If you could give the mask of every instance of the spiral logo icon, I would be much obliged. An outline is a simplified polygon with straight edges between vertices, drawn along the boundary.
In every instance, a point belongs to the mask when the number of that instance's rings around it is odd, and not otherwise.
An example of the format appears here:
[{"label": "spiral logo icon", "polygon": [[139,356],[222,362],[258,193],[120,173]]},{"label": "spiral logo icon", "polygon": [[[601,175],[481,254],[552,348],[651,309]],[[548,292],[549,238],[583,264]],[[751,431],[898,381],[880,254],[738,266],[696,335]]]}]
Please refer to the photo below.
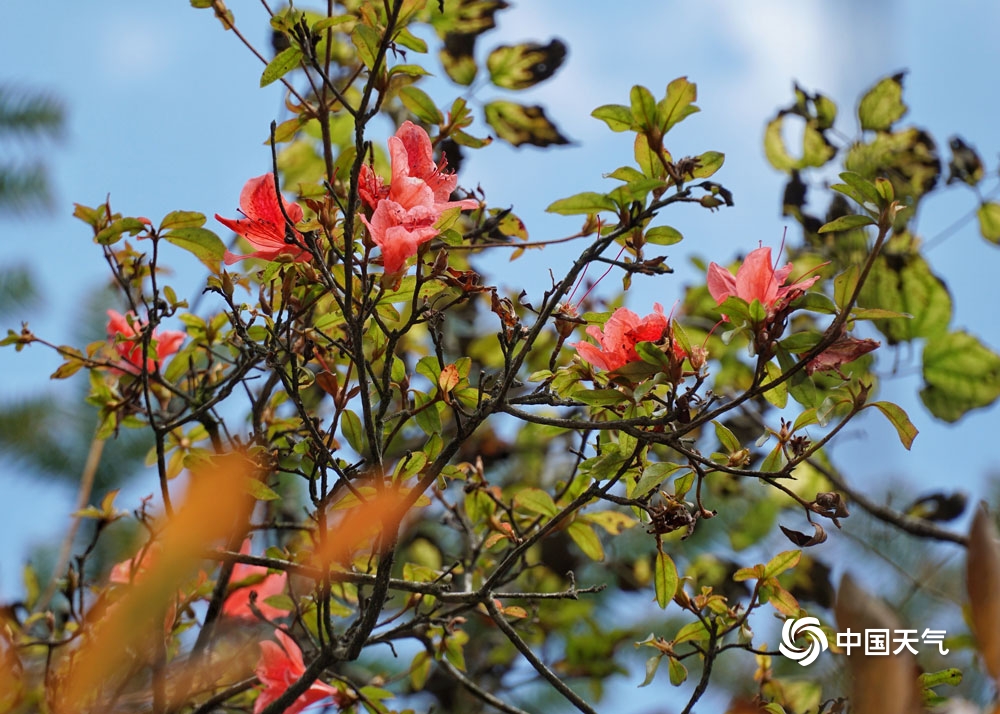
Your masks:
[{"label": "spiral logo icon", "polygon": [[[799,619],[789,619],[784,622],[781,634],[781,642],[778,649],[785,656],[804,666],[812,664],[822,652],[828,648],[828,642],[826,636],[820,627],[819,620],[813,616]],[[808,647],[803,648],[797,647],[794,642],[800,636],[805,636],[809,641]]]}]

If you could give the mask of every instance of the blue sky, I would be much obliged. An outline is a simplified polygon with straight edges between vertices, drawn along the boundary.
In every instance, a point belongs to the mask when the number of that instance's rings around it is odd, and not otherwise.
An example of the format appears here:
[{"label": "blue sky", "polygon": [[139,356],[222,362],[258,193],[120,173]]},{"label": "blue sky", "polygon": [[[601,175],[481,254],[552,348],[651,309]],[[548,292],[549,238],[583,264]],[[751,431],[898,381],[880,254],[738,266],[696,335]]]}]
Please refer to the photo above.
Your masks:
[{"label": "blue sky", "polygon": [[[668,250],[675,277],[637,280],[628,304],[643,313],[656,301],[669,305],[681,296],[681,285],[700,279],[686,259],[691,253],[724,263],[762,242],[777,247],[783,228],[797,229],[779,216],[783,178],[766,163],[761,146],[763,126],[777,108],[790,103],[792,80],[832,97],[841,109],[837,127],[847,139],[858,132],[851,108],[864,90],[879,78],[907,68],[905,98],[911,110],[905,120],[927,127],[942,145],[954,132],[962,135],[994,169],[1000,149],[997,117],[1000,6],[987,0],[957,0],[949,3],[796,1],[684,3],[649,0],[615,3],[525,0],[498,15],[499,29],[483,38],[481,51],[503,42],[560,37],[570,46],[569,59],[554,79],[522,95],[543,104],[574,145],[548,152],[495,145],[466,159],[460,184],[483,187],[493,206],[514,206],[536,241],[574,233],[578,220],[543,214],[551,200],[607,184],[601,175],[631,161],[630,141],[588,116],[598,104],[626,103],[630,86],[639,82],[659,94],[671,79],[685,75],[698,84],[701,111],[674,130],[668,143],[675,156],[719,149],[728,157],[716,179],[733,191],[737,205],[716,214],[686,206],[662,218],[686,234],[685,242]],[[171,209],[234,216],[243,181],[268,170],[269,154],[263,143],[270,120],[285,117],[278,88],[258,89],[261,64],[206,11],[191,10],[184,2],[140,3],[128,0],[68,3],[40,0],[8,4],[0,31],[1,80],[48,89],[65,100],[69,118],[67,137],[50,152],[58,205],[52,215],[27,221],[0,220],[0,262],[30,264],[42,281],[47,307],[32,317],[32,329],[57,343],[68,341],[82,296],[108,277],[86,227],[71,217],[73,201],[95,206],[109,194],[115,210],[158,220]],[[978,411],[954,428],[934,422],[913,396],[919,383],[911,375],[886,378],[882,397],[900,401],[921,431],[912,452],[904,452],[891,429],[875,417],[858,424],[833,452],[853,484],[877,492],[891,478],[904,478],[922,490],[959,487],[981,494],[984,475],[995,465],[996,408]],[[931,250],[930,261],[942,273],[956,301],[954,327],[966,327],[1000,350],[1000,327],[994,317],[1000,251],[981,240],[970,221]],[[73,500],[69,491],[42,483],[8,465],[0,469],[0,500],[33,504],[0,520],[0,596],[17,591],[20,566],[31,543],[61,535]],[[42,348],[23,353],[0,350],[0,396],[8,398],[65,387],[46,378],[60,361]],[[568,264],[572,247],[531,253],[513,265],[499,259],[488,265],[499,284],[541,294],[551,267],[558,276]],[[974,195],[953,187],[925,207],[919,233],[929,240],[975,209]],[[268,53],[266,20],[259,3],[233,0],[230,5],[249,38]],[[194,291],[204,276],[194,263],[178,261],[177,292]],[[437,82],[428,89],[438,102],[449,103],[460,92],[452,86]],[[471,98],[474,106],[501,93],[483,85]]]}]

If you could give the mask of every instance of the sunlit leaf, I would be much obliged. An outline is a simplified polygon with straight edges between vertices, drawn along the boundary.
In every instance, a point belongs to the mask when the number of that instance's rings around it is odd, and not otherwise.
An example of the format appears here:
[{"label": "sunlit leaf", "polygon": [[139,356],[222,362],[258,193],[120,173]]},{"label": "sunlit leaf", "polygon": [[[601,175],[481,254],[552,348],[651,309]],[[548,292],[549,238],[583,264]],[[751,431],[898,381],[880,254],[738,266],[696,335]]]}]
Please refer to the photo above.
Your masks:
[{"label": "sunlit leaf", "polygon": [[547,117],[542,106],[527,106],[508,101],[498,101],[487,102],[484,109],[486,122],[497,132],[497,136],[515,146],[527,144],[542,147],[567,144],[570,142]]},{"label": "sunlit leaf", "polygon": [[956,331],[928,340],[923,352],[923,374],[925,386],[920,393],[922,401],[935,416],[949,422],[955,422],[968,411],[990,405],[1000,396],[1000,356],[986,347],[975,337],[963,331]]},{"label": "sunlit leaf", "polygon": [[293,45],[283,50],[271,60],[265,68],[260,79],[260,87],[264,87],[276,81],[293,69],[299,66],[303,56],[301,51],[298,46]]},{"label": "sunlit leaf", "polygon": [[902,100],[902,82],[904,74],[900,73],[893,76],[882,79],[863,96],[857,108],[862,130],[870,130],[886,131],[907,112],[907,107]]},{"label": "sunlit leaf", "polygon": [[656,553],[654,572],[654,578],[656,602],[664,610],[675,595],[679,582],[678,574],[674,563],[670,556],[661,550]]}]

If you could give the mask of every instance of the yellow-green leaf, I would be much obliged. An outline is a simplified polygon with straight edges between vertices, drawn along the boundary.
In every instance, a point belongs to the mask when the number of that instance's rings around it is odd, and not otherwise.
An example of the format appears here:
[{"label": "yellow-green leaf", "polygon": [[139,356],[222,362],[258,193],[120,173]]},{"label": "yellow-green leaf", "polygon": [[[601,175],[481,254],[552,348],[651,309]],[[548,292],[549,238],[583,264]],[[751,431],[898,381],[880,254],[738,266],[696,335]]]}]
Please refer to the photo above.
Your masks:
[{"label": "yellow-green leaf", "polygon": [[595,118],[605,122],[612,131],[619,132],[626,131],[633,127],[634,121],[630,109],[622,105],[609,105],[601,105],[593,111],[591,115]]},{"label": "yellow-green leaf", "polygon": [[583,192],[570,197],[558,200],[549,205],[545,211],[565,215],[593,214],[603,211],[617,212],[617,207],[613,200],[605,195],[592,192]]},{"label": "yellow-green leaf", "polygon": [[604,559],[604,550],[598,535],[590,525],[578,520],[570,524],[567,529],[567,533],[576,544],[590,560],[601,561]]},{"label": "yellow-green leaf", "polygon": [[514,498],[515,506],[542,515],[549,517],[553,517],[558,514],[559,510],[552,498],[547,492],[537,488],[526,488],[519,491]]},{"label": "yellow-green leaf", "polygon": [[908,451],[911,447],[913,442],[918,433],[918,431],[909,418],[905,410],[893,403],[884,401],[880,401],[872,403],[866,406],[876,408],[884,414],[897,431],[901,442]]},{"label": "yellow-green leaf", "polygon": [[675,595],[679,581],[678,575],[675,564],[668,554],[659,549],[655,559],[654,578],[656,602],[664,610]]},{"label": "yellow-green leaf", "polygon": [[926,385],[919,393],[926,407],[937,417],[950,422],[956,421],[968,411],[990,405],[1000,396],[1000,356],[986,347],[975,337],[963,331],[956,331],[928,340],[923,352],[923,374]]},{"label": "yellow-green leaf", "polygon": [[763,577],[774,577],[796,566],[801,558],[801,550],[791,550],[782,552],[775,556],[765,565],[764,570]]},{"label": "yellow-green leaf", "polygon": [[183,227],[174,229],[163,235],[164,239],[170,243],[190,252],[207,267],[214,272],[218,272],[220,263],[225,253],[225,246],[219,237],[213,232],[207,229],[198,227]]},{"label": "yellow-green leaf", "polygon": [[260,79],[260,87],[264,87],[279,79],[299,65],[302,59],[302,53],[298,46],[294,45],[286,48],[279,53],[268,63],[263,72]]},{"label": "yellow-green leaf", "polygon": [[375,29],[365,24],[358,24],[351,33],[352,42],[357,50],[358,56],[369,70],[373,69],[378,52],[381,39]]},{"label": "yellow-green leaf", "polygon": [[981,205],[977,211],[977,216],[981,233],[984,238],[994,244],[1000,244],[1000,204],[993,202],[986,202]]},{"label": "yellow-green leaf", "polygon": [[497,136],[515,146],[528,144],[544,148],[550,145],[563,145],[570,142],[547,117],[542,106],[529,106],[507,101],[493,101],[486,104],[484,109],[486,122],[497,132]]},{"label": "yellow-green leaf", "polygon": [[858,113],[862,130],[888,131],[907,111],[907,107],[902,100],[902,81],[904,74],[900,73],[893,76],[882,79],[864,95],[859,104]]},{"label": "yellow-green leaf", "polygon": [[697,89],[695,84],[688,81],[686,77],[680,77],[669,83],[666,89],[666,96],[658,103],[656,113],[660,129],[664,133],[668,132],[671,128],[688,116],[701,110],[693,103],[697,98]]},{"label": "yellow-green leaf", "polygon": [[512,46],[502,45],[494,49],[487,58],[486,64],[492,82],[499,87],[506,89],[519,90],[531,87],[551,77],[561,67],[566,55],[566,45],[557,38],[545,45],[532,42],[520,43]]},{"label": "yellow-green leaf", "polygon": [[401,89],[399,93],[400,99],[404,106],[423,122],[430,124],[441,124],[444,120],[442,114],[433,101],[427,94],[417,87],[410,85]]}]

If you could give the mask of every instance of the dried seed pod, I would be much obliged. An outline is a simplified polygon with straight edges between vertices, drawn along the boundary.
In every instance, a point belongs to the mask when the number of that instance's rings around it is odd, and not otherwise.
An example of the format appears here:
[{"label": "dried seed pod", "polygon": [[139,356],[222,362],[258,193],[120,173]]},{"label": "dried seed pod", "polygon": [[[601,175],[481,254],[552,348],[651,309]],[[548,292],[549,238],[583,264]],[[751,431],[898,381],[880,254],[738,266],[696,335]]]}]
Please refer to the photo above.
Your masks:
[{"label": "dried seed pod", "polygon": [[966,585],[969,596],[972,625],[979,649],[986,669],[995,680],[1000,679],[1000,547],[997,530],[985,504],[981,504],[976,513],[970,530],[967,557]]},{"label": "dried seed pod", "polygon": [[[852,682],[850,702],[852,714],[914,714],[923,711],[921,694],[917,683],[919,668],[912,653],[903,647],[899,654],[879,655],[865,655],[863,648],[848,655],[848,663]],[[839,632],[850,631],[864,635],[865,630],[890,630],[901,629],[901,623],[893,611],[884,602],[859,587],[846,573],[841,581],[834,610]]]}]

